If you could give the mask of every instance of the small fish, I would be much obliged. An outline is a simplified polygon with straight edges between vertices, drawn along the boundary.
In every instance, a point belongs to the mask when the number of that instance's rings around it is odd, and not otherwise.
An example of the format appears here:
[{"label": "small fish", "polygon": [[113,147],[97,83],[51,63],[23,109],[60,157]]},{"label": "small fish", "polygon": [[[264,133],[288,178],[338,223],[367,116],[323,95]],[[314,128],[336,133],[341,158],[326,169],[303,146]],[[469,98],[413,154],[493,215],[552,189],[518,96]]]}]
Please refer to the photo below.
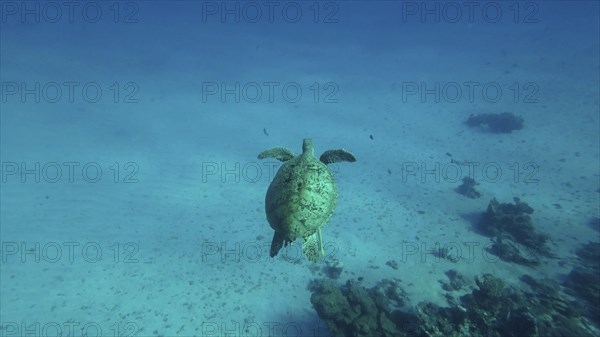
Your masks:
[{"label": "small fish", "polygon": [[392,173],[390,169],[387,169],[388,174],[391,175]]},{"label": "small fish", "polygon": [[263,128],[263,133],[267,136],[269,136],[269,133],[268,133],[266,128]]},{"label": "small fish", "polygon": [[371,140],[375,140],[374,139],[373,135],[369,135],[369,137]]}]

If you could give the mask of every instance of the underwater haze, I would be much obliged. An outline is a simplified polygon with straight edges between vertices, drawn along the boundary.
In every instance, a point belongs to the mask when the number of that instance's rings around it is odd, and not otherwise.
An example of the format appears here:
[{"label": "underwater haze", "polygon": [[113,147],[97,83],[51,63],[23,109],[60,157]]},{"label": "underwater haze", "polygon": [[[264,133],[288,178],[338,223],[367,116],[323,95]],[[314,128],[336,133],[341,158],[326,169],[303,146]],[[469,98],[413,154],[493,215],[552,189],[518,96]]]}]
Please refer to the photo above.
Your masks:
[{"label": "underwater haze", "polygon": [[599,336],[600,330],[600,5],[595,1],[1,1],[0,6],[0,336],[368,336]]}]

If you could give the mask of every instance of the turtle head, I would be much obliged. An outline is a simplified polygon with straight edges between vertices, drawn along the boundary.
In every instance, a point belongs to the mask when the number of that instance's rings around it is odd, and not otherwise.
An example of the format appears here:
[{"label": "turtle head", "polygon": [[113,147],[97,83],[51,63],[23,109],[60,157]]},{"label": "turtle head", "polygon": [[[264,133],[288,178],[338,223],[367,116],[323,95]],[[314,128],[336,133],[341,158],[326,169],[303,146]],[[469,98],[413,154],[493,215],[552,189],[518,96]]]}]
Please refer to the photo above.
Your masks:
[{"label": "turtle head", "polygon": [[312,139],[308,138],[305,138],[303,141],[303,148],[302,146],[303,153],[309,153],[309,154],[314,156],[314,149]]}]

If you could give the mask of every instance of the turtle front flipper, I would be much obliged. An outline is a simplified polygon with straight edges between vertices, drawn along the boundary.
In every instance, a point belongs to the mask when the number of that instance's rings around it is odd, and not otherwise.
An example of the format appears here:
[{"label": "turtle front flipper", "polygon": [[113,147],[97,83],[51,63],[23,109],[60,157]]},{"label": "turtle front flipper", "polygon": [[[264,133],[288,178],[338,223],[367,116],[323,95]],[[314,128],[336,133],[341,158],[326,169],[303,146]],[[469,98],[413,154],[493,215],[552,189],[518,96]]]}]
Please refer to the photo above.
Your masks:
[{"label": "turtle front flipper", "polygon": [[288,244],[292,242],[288,240],[283,236],[276,231],[275,230],[271,245],[270,252],[270,257],[272,257],[276,256],[281,249],[282,248]]},{"label": "turtle front flipper", "polygon": [[350,162],[355,162],[356,160],[355,156],[347,150],[343,149],[336,149],[332,150],[328,150],[323,153],[320,157],[320,161],[327,165],[333,163],[345,161]]},{"label": "turtle front flipper", "polygon": [[273,158],[278,160],[282,162],[284,162],[291,159],[295,157],[294,153],[290,150],[286,148],[282,147],[276,147],[264,151],[262,152],[258,155],[258,159]]},{"label": "turtle front flipper", "polygon": [[310,261],[314,263],[318,261],[320,257],[325,255],[324,250],[322,244],[321,229],[309,236],[304,239],[302,246],[303,253]]}]

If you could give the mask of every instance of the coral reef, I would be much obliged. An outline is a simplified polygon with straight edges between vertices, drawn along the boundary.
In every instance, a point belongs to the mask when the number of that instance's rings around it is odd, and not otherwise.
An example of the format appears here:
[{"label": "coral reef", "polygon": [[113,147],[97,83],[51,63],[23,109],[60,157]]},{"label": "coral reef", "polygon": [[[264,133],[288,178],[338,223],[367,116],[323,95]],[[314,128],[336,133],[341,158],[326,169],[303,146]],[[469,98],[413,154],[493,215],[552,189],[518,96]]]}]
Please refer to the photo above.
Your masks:
[{"label": "coral reef", "polygon": [[397,281],[383,280],[377,285],[370,289],[366,289],[355,281],[348,281],[343,287],[339,287],[331,280],[325,279],[312,281],[309,287],[313,293],[311,297],[311,301],[320,318],[325,322],[331,333],[335,336],[370,336],[374,337],[393,336],[406,336],[401,330],[403,323],[411,323],[409,316],[403,314],[397,309],[392,311],[391,306],[402,307],[405,303],[405,292],[398,286]]},{"label": "coral reef", "polygon": [[343,263],[336,259],[329,260],[329,259],[325,261],[325,265],[322,269],[325,275],[332,279],[336,279],[339,278],[343,271]]},{"label": "coral reef", "polygon": [[572,295],[580,298],[588,304],[586,314],[600,326],[600,247],[600,243],[596,242],[589,242],[581,247],[576,251],[579,262],[577,266],[571,270],[564,285],[571,290]]},{"label": "coral reef", "polygon": [[489,251],[507,262],[514,262],[529,265],[534,265],[539,263],[539,256],[543,256],[548,257],[552,256],[546,244],[548,239],[546,235],[536,232],[532,224],[530,215],[534,210],[527,204],[518,198],[514,198],[514,204],[508,203],[500,203],[494,198],[490,202],[485,213],[479,222],[478,227],[484,234],[493,238],[494,245]]},{"label": "coral reef", "polygon": [[536,251],[523,246],[514,241],[509,238],[503,238],[500,236],[492,238],[493,245],[488,249],[488,251],[504,260],[504,261],[514,263],[531,266],[536,266],[540,264],[540,256]]},{"label": "coral reef", "polygon": [[450,282],[448,283],[444,281],[440,281],[444,290],[449,291],[458,291],[462,289],[468,284],[468,280],[464,275],[453,269],[452,269],[445,272],[446,276],[447,276]]},{"label": "coral reef", "polygon": [[474,278],[477,288],[470,293],[461,297],[460,302],[450,303],[450,307],[440,307],[430,302],[422,302],[413,308],[409,308],[406,294],[399,285],[399,281],[383,280],[371,289],[366,289],[357,282],[351,280],[339,288],[332,280],[315,280],[311,282],[311,301],[320,318],[324,321],[333,336],[362,336],[375,337],[392,336],[397,337],[412,336],[425,337],[434,336],[511,337],[522,336],[527,337],[550,336],[595,336],[587,325],[588,321],[581,317],[577,305],[561,296],[559,291],[560,287],[557,283],[547,279],[536,280],[529,276],[523,276],[522,280],[532,291],[523,291],[507,285],[500,279],[489,274]]},{"label": "coral reef", "polygon": [[524,119],[509,112],[504,112],[499,114],[491,113],[486,113],[474,115],[470,115],[465,124],[470,127],[481,127],[494,133],[512,133],[512,131],[522,129],[524,125]]},{"label": "coral reef", "polygon": [[482,194],[476,190],[475,186],[479,184],[472,178],[468,176],[464,176],[462,180],[462,184],[458,187],[456,188],[456,192],[469,198],[474,199],[479,198]]}]

